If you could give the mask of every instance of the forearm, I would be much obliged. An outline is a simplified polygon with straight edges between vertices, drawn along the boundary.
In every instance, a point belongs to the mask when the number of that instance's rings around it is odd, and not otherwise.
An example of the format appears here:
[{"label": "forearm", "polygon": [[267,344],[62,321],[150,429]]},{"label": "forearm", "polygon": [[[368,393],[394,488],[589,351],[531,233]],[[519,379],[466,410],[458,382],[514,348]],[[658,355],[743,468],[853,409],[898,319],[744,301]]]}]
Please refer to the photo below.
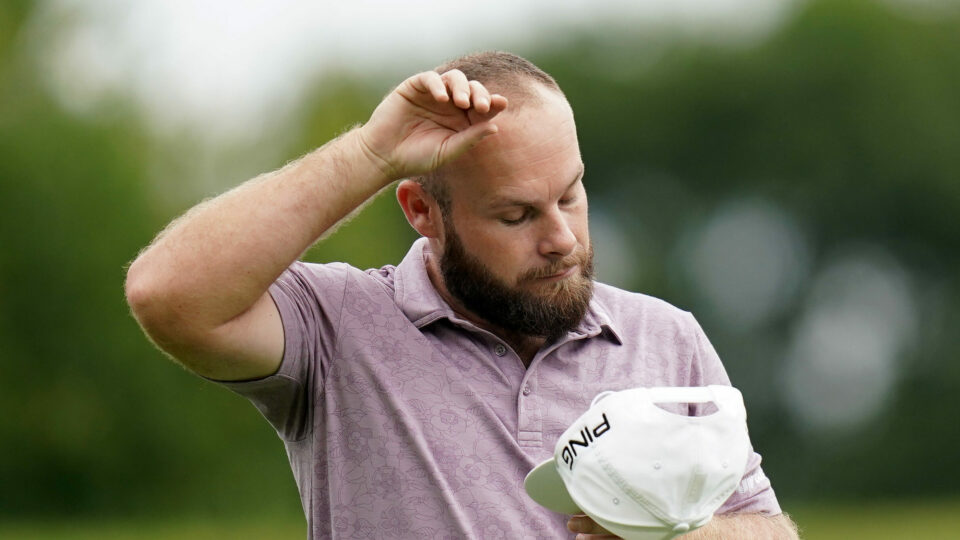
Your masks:
[{"label": "forearm", "polygon": [[130,267],[127,278],[128,299],[141,322],[156,320],[160,326],[179,332],[199,332],[217,327],[242,313],[255,303],[279,275],[325,232],[390,181],[363,153],[355,130],[281,169],[254,179],[216,198],[198,205],[167,227]]},{"label": "forearm", "polygon": [[774,516],[766,516],[758,514],[734,514],[732,515],[717,515],[706,525],[701,528],[679,537],[685,540],[731,540],[748,539],[785,540],[795,540],[799,538],[796,526],[786,514],[782,514]]}]

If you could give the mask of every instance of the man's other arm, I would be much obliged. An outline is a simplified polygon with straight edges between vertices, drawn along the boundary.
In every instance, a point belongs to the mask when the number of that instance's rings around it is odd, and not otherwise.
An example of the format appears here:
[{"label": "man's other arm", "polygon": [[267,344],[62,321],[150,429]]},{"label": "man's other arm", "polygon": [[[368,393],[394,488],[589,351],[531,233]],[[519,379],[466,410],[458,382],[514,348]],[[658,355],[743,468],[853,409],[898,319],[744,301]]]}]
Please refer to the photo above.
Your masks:
[{"label": "man's other arm", "polygon": [[194,208],[168,226],[130,266],[125,286],[126,297],[138,322],[159,347],[200,375],[219,380],[240,380],[264,377],[278,370],[285,341],[279,313],[267,291],[276,278],[325,232],[393,180],[426,172],[452,159],[498,129],[490,120],[507,107],[505,97],[489,94],[483,86],[467,80],[458,70],[441,75],[428,71],[409,78],[386,96],[366,124],[277,171],[261,176]]},{"label": "man's other arm", "polygon": [[799,540],[797,526],[785,513],[772,516],[757,514],[729,514],[727,515],[716,515],[707,525],[680,537],[684,540],[727,540],[750,539],[779,540]]},{"label": "man's other arm", "polygon": [[[678,537],[684,540],[741,540],[745,539],[772,540],[799,540],[797,525],[785,514],[770,516],[758,514],[726,514],[716,515],[705,526]],[[579,533],[576,538],[580,540],[603,540],[619,538],[600,527],[589,516],[572,516],[568,524],[568,529],[572,532]]]}]

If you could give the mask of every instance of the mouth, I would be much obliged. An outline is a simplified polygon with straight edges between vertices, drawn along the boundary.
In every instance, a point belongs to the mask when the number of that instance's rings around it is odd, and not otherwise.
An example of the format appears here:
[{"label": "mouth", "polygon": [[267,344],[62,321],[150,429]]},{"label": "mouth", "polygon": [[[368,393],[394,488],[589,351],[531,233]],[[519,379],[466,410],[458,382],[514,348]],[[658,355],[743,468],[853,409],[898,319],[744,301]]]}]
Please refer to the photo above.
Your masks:
[{"label": "mouth", "polygon": [[535,281],[539,283],[551,283],[560,281],[568,278],[574,275],[579,268],[579,265],[573,265],[557,273],[542,277],[537,278]]}]

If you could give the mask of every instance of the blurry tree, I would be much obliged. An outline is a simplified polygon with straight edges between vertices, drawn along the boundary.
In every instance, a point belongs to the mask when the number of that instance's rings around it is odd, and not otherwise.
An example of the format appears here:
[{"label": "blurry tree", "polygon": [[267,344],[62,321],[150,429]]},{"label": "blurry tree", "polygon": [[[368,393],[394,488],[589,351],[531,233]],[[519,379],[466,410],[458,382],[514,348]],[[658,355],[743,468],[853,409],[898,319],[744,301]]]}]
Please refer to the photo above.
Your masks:
[{"label": "blurry tree", "polygon": [[0,518],[48,513],[60,516],[90,512],[221,511],[280,507],[296,512],[297,498],[290,471],[274,474],[286,466],[281,443],[241,399],[194,378],[161,357],[142,336],[129,314],[122,293],[125,265],[171,216],[168,209],[155,208],[147,194],[151,139],[130,105],[118,99],[81,118],[67,113],[48,95],[24,34],[30,9],[28,3],[3,3],[0,12],[0,247],[0,422]]}]

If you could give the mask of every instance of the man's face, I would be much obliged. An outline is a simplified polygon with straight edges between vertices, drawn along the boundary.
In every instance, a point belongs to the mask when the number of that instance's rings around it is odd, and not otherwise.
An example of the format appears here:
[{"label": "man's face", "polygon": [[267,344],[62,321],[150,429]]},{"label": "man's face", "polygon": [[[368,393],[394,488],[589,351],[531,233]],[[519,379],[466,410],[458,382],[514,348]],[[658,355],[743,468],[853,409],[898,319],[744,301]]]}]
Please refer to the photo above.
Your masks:
[{"label": "man's face", "polygon": [[579,324],[592,294],[592,255],[587,222],[587,201],[582,182],[583,166],[579,151],[572,112],[563,97],[544,88],[541,103],[529,104],[498,119],[499,133],[489,137],[450,166],[447,179],[451,202],[449,215],[445,216],[440,267],[446,289],[470,311],[503,329],[533,336],[556,337]]}]

